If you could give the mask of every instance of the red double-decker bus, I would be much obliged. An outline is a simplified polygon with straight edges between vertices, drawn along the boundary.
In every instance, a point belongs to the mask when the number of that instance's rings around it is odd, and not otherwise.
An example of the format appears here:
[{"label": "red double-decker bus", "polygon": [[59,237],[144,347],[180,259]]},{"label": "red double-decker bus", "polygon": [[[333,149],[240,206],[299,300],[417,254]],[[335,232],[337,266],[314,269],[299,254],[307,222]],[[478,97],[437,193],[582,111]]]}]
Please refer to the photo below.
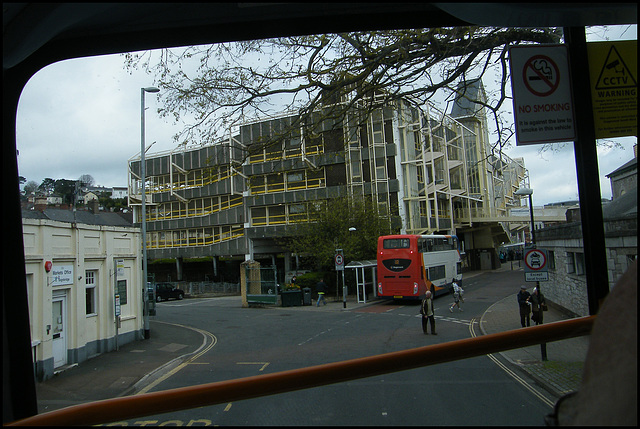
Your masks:
[{"label": "red double-decker bus", "polygon": [[422,299],[427,290],[431,290],[434,297],[448,292],[453,278],[460,284],[462,279],[461,270],[461,261],[457,237],[452,235],[391,235],[379,237],[377,251],[378,297],[392,299]]}]

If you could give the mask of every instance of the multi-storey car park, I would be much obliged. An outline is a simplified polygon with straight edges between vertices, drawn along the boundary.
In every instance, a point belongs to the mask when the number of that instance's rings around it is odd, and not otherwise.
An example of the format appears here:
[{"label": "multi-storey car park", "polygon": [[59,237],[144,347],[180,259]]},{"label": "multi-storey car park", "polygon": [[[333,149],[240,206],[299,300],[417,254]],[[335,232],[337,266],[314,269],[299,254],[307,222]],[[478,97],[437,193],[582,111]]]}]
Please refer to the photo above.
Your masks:
[{"label": "multi-storey car park", "polygon": [[[303,125],[283,136],[281,131],[300,118],[291,114],[243,124],[226,138],[210,145],[178,147],[171,151],[146,155],[147,246],[149,259],[170,258],[180,260],[196,257],[213,257],[214,273],[220,260],[256,260],[278,265],[286,273],[292,266],[292,255],[278,245],[275,238],[291,235],[291,224],[309,221],[308,208],[319,201],[345,196],[366,196],[377,202],[380,213],[388,215],[399,232],[411,234],[457,234],[467,265],[490,268],[498,246],[512,239],[508,226],[510,207],[521,205],[513,194],[520,186],[528,187],[528,174],[523,159],[512,159],[490,146],[485,109],[470,100],[484,97],[483,85],[478,80],[455,103],[449,115],[430,105],[419,105],[403,98],[369,112],[363,121],[360,109],[354,108],[338,119],[323,118],[313,125],[313,132]],[[134,208],[134,222],[141,222],[140,154],[129,159],[129,204]],[[281,137],[278,144],[261,146],[263,142],[276,135]],[[525,225],[529,217],[518,217]]]}]

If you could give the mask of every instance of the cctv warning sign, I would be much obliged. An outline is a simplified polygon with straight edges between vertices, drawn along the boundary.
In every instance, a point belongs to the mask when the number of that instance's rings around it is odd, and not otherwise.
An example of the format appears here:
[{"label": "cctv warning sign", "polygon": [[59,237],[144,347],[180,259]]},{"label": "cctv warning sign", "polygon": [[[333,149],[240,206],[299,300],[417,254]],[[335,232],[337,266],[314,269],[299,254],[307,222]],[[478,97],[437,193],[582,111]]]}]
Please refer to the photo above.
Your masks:
[{"label": "cctv warning sign", "polygon": [[595,134],[597,139],[606,138],[632,136],[637,135],[637,41],[619,41],[617,42],[591,42],[587,44],[591,90],[593,107]]}]

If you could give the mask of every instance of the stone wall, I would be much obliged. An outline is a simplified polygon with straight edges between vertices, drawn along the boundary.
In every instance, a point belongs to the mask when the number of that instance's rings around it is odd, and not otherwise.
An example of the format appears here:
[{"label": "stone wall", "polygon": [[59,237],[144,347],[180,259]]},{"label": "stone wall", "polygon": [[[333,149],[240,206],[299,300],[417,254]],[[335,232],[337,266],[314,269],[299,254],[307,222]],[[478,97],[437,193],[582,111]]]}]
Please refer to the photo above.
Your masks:
[{"label": "stone wall", "polygon": [[[568,273],[569,261],[569,253],[584,254],[581,223],[575,222],[566,224],[556,225],[536,231],[536,237],[537,247],[552,252],[549,256],[549,281],[541,283],[541,288],[546,298],[569,313],[578,316],[589,316],[586,276],[584,272]],[[605,240],[609,288],[611,289],[628,268],[632,261],[637,258],[637,217],[621,219],[612,219],[605,221]]]}]

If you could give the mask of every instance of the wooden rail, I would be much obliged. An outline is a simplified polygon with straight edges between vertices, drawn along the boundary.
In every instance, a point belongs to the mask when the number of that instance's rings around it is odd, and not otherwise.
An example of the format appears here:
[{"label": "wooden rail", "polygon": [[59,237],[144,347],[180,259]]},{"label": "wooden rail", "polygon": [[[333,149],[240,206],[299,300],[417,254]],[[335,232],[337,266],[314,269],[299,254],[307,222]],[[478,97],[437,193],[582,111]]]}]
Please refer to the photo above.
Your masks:
[{"label": "wooden rail", "polygon": [[95,425],[157,414],[225,403],[321,386],[468,358],[586,335],[590,334],[596,315],[466,339],[373,356],[268,374],[144,394],[98,401],[72,406],[12,422],[8,426],[49,425]]}]

